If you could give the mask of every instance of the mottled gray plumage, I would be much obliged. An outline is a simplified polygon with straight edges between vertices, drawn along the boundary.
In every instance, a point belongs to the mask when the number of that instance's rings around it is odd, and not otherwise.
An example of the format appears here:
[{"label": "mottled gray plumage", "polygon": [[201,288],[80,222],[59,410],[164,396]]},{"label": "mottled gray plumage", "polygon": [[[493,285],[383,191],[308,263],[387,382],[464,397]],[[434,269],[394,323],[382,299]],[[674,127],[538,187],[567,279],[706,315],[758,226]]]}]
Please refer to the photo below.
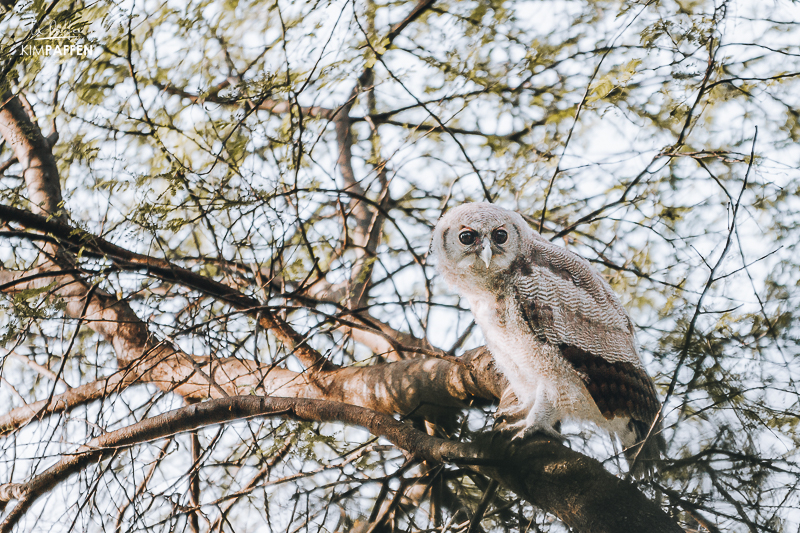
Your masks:
[{"label": "mottled gray plumage", "polygon": [[519,411],[503,414],[512,419],[524,415],[523,419],[511,425],[520,436],[537,431],[560,437],[556,427],[560,421],[568,419],[592,422],[618,436],[625,447],[629,463],[638,453],[637,470],[647,469],[659,456],[663,441],[660,422],[656,422],[644,448],[639,452],[640,445],[658,415],[660,405],[656,391],[638,356],[633,325],[626,312],[606,281],[583,258],[544,239],[528,225],[519,214],[487,203],[472,203],[454,208],[441,218],[434,232],[432,248],[440,272],[446,281],[468,299],[476,321],[483,331],[489,349],[519,402]]}]

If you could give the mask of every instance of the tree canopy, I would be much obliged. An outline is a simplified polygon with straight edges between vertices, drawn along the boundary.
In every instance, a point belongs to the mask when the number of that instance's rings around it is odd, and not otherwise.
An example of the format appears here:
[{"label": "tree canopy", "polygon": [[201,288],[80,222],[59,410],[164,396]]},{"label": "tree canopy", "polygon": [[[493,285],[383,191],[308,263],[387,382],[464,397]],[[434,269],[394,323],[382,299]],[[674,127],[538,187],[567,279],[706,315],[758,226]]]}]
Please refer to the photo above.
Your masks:
[{"label": "tree canopy", "polygon": [[[350,1],[28,2],[0,1],[0,259],[0,531],[361,531],[582,531],[795,532],[800,526],[800,405],[797,309],[800,298],[800,9],[795,1],[715,0]],[[490,201],[520,212],[541,235],[587,258],[610,281],[635,323],[642,357],[661,394],[667,452],[656,473],[631,480],[619,444],[588,426],[564,425],[565,444],[539,439],[519,444],[492,432],[493,411],[509,397],[467,307],[437,275],[429,249],[431,231],[442,212],[465,201]]]}]

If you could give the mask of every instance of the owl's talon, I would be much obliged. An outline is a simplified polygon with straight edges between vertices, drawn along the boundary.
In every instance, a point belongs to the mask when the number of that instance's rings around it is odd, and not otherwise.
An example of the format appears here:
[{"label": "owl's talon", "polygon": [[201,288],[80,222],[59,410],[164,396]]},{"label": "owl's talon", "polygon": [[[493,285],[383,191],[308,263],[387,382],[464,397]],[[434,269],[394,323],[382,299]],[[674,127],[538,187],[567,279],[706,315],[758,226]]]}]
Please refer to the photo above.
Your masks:
[{"label": "owl's talon", "polygon": [[512,441],[517,440],[526,440],[538,433],[539,434],[556,440],[563,443],[566,439],[558,430],[553,427],[547,426],[526,426],[525,421],[523,420],[512,424],[507,424],[500,428],[501,431],[506,432],[513,432]]},{"label": "owl's talon", "polygon": [[498,409],[494,415],[495,419],[500,420],[517,420],[527,415],[530,410],[518,405],[516,405],[510,408]]},{"label": "owl's talon", "polygon": [[519,432],[513,439],[527,439],[537,434],[543,435],[556,440],[561,443],[565,442],[565,437],[553,428],[547,428],[543,427],[541,428],[528,428]]}]

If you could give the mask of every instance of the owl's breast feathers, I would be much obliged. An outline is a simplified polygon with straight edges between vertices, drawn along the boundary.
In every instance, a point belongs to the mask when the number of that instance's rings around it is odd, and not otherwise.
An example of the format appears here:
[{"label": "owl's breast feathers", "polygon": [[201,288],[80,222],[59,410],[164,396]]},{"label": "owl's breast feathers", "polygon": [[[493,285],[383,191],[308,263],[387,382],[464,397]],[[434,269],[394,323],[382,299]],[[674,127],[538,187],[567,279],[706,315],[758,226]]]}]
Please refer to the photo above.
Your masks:
[{"label": "owl's breast feathers", "polygon": [[660,404],[653,382],[644,369],[636,351],[634,332],[628,316],[605,281],[583,260],[571,253],[547,242],[537,241],[525,258],[521,256],[513,267],[516,287],[516,298],[521,314],[531,331],[540,341],[558,347],[562,356],[582,377],[586,387],[602,415],[609,420],[618,417],[629,418],[635,427],[637,434],[646,435],[659,412]]}]

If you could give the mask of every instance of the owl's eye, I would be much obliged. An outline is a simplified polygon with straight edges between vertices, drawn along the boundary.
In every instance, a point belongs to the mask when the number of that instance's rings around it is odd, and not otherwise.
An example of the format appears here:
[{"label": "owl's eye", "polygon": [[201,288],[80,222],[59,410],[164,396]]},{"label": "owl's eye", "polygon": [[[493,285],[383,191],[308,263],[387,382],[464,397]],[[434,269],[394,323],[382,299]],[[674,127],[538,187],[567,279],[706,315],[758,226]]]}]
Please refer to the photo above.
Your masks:
[{"label": "owl's eye", "polygon": [[464,245],[470,245],[474,244],[477,238],[477,233],[471,230],[462,231],[459,235],[459,241]]},{"label": "owl's eye", "polygon": [[498,229],[494,231],[492,236],[495,243],[502,245],[506,242],[508,238],[508,234],[506,230],[502,229]]}]

